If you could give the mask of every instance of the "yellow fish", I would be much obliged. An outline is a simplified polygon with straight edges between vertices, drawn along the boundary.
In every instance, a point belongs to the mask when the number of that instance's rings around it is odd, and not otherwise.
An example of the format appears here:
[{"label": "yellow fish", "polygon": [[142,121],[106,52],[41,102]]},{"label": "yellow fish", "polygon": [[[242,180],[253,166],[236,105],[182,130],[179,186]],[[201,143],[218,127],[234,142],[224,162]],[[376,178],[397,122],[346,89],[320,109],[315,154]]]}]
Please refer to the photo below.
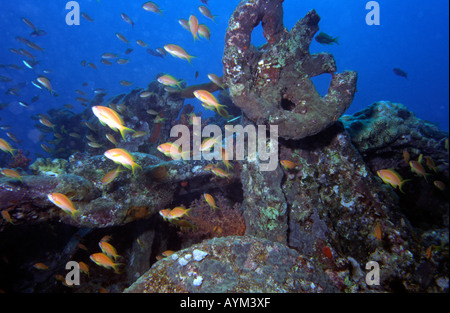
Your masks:
[{"label": "yellow fish", "polygon": [[2,174],[6,176],[7,177],[19,180],[20,181],[22,181],[22,178],[20,174],[16,171],[12,169],[2,169],[0,172]]},{"label": "yellow fish", "polygon": [[112,143],[116,146],[118,145],[116,144],[118,144],[116,139],[115,138],[112,134],[106,134],[105,137]]},{"label": "yellow fish", "polygon": [[444,191],[446,186],[445,185],[442,181],[437,180],[433,182],[434,186],[439,189],[439,190]]},{"label": "yellow fish", "polygon": [[438,171],[438,169],[434,162],[432,158],[428,156],[426,156],[424,157],[426,166],[431,170],[433,170],[436,174]]},{"label": "yellow fish", "polygon": [[419,176],[423,176],[428,183],[427,176],[431,174],[427,173],[426,172],[424,168],[419,161],[416,161],[412,160],[409,162],[411,169],[411,171],[414,173],[418,174]]},{"label": "yellow fish", "polygon": [[204,193],[203,196],[205,200],[211,208],[215,211],[215,209],[218,209],[218,207],[216,206],[214,198],[209,194],[208,193]]},{"label": "yellow fish", "polygon": [[119,273],[117,267],[121,263],[114,263],[112,259],[105,254],[103,253],[95,253],[91,255],[90,254],[90,259],[95,263],[100,266],[113,269],[117,273]]},{"label": "yellow fish", "polygon": [[280,163],[284,168],[284,169],[288,170],[295,169],[297,165],[293,162],[288,160],[281,160]]},{"label": "yellow fish", "polygon": [[210,40],[211,34],[210,30],[208,26],[204,24],[199,24],[198,27],[198,32],[199,36],[208,40]]},{"label": "yellow fish", "polygon": [[88,275],[89,278],[89,268],[87,264],[81,261],[79,262],[78,262],[81,273],[82,272]]},{"label": "yellow fish", "polygon": [[226,172],[223,169],[216,167],[211,170],[213,174],[219,177],[224,178],[229,178],[231,174]]},{"label": "yellow fish", "polygon": [[168,209],[162,209],[164,210],[160,210],[159,213],[163,218],[165,220],[169,220],[170,218],[170,211],[172,210]]},{"label": "yellow fish", "polygon": [[403,193],[402,187],[405,182],[410,181],[410,179],[403,180],[401,176],[398,173],[391,169],[383,169],[378,171],[377,170],[377,175],[381,178],[384,183],[389,184],[393,187],[395,188],[398,186],[400,191]]},{"label": "yellow fish", "polygon": [[213,146],[218,143],[220,143],[220,142],[222,138],[220,136],[214,137],[216,138],[211,137],[204,139],[200,147],[200,151],[210,151]]},{"label": "yellow fish", "polygon": [[103,253],[109,256],[110,257],[114,258],[115,261],[119,256],[117,253],[116,249],[111,244],[106,241],[100,241],[99,244],[99,246]]},{"label": "yellow fish", "polygon": [[121,171],[119,166],[118,168],[109,172],[105,174],[101,180],[102,185],[106,185],[112,182],[117,176]]},{"label": "yellow fish", "polygon": [[173,159],[178,159],[182,158],[184,159],[189,157],[190,153],[190,151],[183,152],[181,148],[177,145],[173,143],[168,142],[158,146],[157,149],[159,151],[165,155],[172,158]]},{"label": "yellow fish", "polygon": [[191,65],[191,59],[196,57],[191,55],[190,55],[181,47],[177,45],[172,44],[168,44],[164,46],[164,48],[165,50],[174,57],[176,57],[187,60]]},{"label": "yellow fish", "polygon": [[93,106],[92,110],[94,114],[100,121],[103,125],[107,125],[115,131],[119,131],[125,141],[125,132],[136,132],[132,129],[128,128],[124,126],[124,121],[117,112],[107,107],[101,106]]},{"label": "yellow fish", "polygon": [[16,149],[12,149],[11,145],[6,141],[4,139],[0,138],[0,150],[3,150],[1,151],[12,153],[10,154],[14,156],[13,151],[17,150]]},{"label": "yellow fish", "polygon": [[181,84],[182,80],[178,80],[174,77],[168,74],[166,74],[161,76],[156,80],[160,83],[166,86],[176,86],[181,89],[182,88],[180,84]]},{"label": "yellow fish", "polygon": [[176,207],[169,212],[168,215],[170,218],[171,219],[177,219],[182,217],[185,215],[189,215],[187,214],[190,209],[186,209],[183,207]]},{"label": "yellow fish", "polygon": [[13,225],[14,225],[14,224],[10,215],[8,211],[4,210],[2,210],[1,213],[2,216],[5,220]]},{"label": "yellow fish", "polygon": [[36,269],[41,270],[48,270],[49,268],[46,264],[39,262],[37,263],[36,263],[32,266]]},{"label": "yellow fish", "polygon": [[131,169],[134,176],[135,176],[135,170],[137,166],[141,169],[143,168],[135,162],[135,157],[133,156],[127,151],[123,149],[118,148],[114,148],[114,149],[107,150],[104,154],[108,159],[110,159],[116,163],[120,164],[124,166],[129,169]]},{"label": "yellow fish", "polygon": [[88,145],[93,148],[99,148],[103,146],[103,145],[96,142],[88,142]]},{"label": "yellow fish", "polygon": [[68,197],[63,194],[59,193],[53,193],[47,195],[48,199],[54,204],[60,208],[64,211],[70,214],[74,217],[77,212],[72,202]]},{"label": "yellow fish", "polygon": [[222,78],[219,77],[215,74],[211,73],[207,75],[210,80],[219,87],[223,89],[225,89],[225,87],[223,83]]},{"label": "yellow fish", "polygon": [[198,30],[198,20],[195,15],[190,15],[189,20],[189,29],[191,33],[193,36],[194,41],[199,39],[197,34]]},{"label": "yellow fish", "polygon": [[226,106],[220,104],[215,96],[209,92],[205,90],[195,90],[193,93],[196,98],[209,107],[214,108],[219,111],[219,108],[225,108]]}]

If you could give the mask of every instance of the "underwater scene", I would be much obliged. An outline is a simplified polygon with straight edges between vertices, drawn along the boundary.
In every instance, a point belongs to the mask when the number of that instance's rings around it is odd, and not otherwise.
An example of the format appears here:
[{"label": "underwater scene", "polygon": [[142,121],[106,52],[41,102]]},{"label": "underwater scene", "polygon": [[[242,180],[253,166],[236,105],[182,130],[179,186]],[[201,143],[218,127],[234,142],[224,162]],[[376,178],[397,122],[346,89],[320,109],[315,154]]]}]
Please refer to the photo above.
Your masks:
[{"label": "underwater scene", "polygon": [[0,22],[2,41],[0,53],[0,293],[449,293],[449,1],[245,0],[188,0],[122,1],[116,0],[42,1],[3,1]]}]

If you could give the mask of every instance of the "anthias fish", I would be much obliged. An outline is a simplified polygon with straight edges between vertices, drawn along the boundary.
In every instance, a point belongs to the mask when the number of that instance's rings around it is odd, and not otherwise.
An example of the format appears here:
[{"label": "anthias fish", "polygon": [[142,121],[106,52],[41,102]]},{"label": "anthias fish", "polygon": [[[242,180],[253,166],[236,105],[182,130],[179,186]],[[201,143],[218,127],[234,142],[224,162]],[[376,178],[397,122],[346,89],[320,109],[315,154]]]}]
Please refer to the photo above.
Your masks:
[{"label": "anthias fish", "polygon": [[121,133],[123,139],[125,140],[125,136],[126,132],[136,132],[132,129],[128,128],[124,126],[124,122],[118,113],[111,109],[107,107],[101,106],[93,106],[92,110],[94,114],[100,121],[104,125],[108,125],[112,129]]},{"label": "anthias fish", "polygon": [[187,60],[190,64],[192,58],[196,58],[194,56],[190,55],[181,47],[177,45],[172,44],[168,44],[164,46],[164,49],[170,54],[175,57],[176,57]]},{"label": "anthias fish", "polygon": [[64,211],[70,214],[71,214],[74,218],[77,211],[74,206],[72,202],[68,197],[63,194],[59,193],[53,193],[47,195],[48,199],[54,204],[60,208]]},{"label": "anthias fish", "polygon": [[410,181],[410,179],[403,180],[401,176],[398,173],[391,169],[384,169],[377,171],[377,175],[381,178],[384,183],[389,184],[394,188],[398,187],[401,192],[403,193],[402,187],[404,183]]},{"label": "anthias fish", "polygon": [[109,159],[113,161],[118,164],[120,164],[127,168],[132,170],[133,175],[135,176],[135,169],[138,168],[142,169],[142,167],[136,163],[135,162],[135,157],[131,155],[128,151],[118,148],[114,148],[116,149],[111,149],[105,152],[104,155]]}]

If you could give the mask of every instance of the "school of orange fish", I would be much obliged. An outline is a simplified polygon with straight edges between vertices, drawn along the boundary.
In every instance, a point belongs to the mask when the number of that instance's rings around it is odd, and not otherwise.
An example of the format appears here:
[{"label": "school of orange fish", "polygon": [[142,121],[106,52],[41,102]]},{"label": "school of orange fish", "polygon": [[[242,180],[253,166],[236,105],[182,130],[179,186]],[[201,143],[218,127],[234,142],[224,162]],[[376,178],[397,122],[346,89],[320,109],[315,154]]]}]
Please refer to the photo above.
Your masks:
[{"label": "school of orange fish", "polygon": [[[127,108],[122,104],[112,104],[108,106],[92,106],[92,112],[103,126],[108,126],[114,131],[120,133],[123,140],[127,140],[127,135],[131,133],[131,137],[136,138],[146,134],[127,127],[119,113]],[[136,177],[136,169],[143,169],[136,163],[136,159],[128,150],[117,148],[104,151],[104,156],[118,164],[117,168],[105,174],[101,180],[102,186],[110,183],[123,171],[122,167],[132,170],[132,174]],[[225,170],[214,164],[206,165],[206,170],[221,178],[229,178],[231,174],[229,171],[232,167],[222,145],[216,138],[206,138],[201,145],[201,152],[209,151],[214,147],[220,150]],[[110,238],[103,238],[99,243],[101,251],[90,256],[91,260],[98,265],[119,272],[116,260],[119,256],[113,246],[108,242]],[[179,18],[178,22],[181,26],[192,34],[194,41],[205,39],[210,40],[211,33],[209,27],[205,24],[200,23],[195,15],[191,14],[188,19]],[[201,101],[203,107],[213,111],[225,118],[230,118],[225,105],[220,104],[216,97],[206,90],[196,90],[193,95]],[[151,55],[163,57],[168,53],[174,57],[190,62],[196,57],[189,54],[181,46],[174,44],[167,44],[162,48],[146,49]],[[188,214],[189,209],[182,207],[176,207],[172,209],[164,209],[159,212],[163,219],[184,228],[191,228],[190,223],[181,218]],[[66,195],[59,193],[52,193],[47,195],[49,201],[76,220],[78,212],[75,205]],[[168,142],[158,146],[157,149],[166,156],[175,159],[186,157],[193,151],[182,152],[180,147],[173,143]],[[61,140],[62,135],[65,131],[64,126],[58,128],[47,114],[39,114],[37,118],[40,124],[51,129],[56,140]],[[157,78],[158,82],[165,86],[166,91],[170,92],[182,90],[181,81],[168,73]],[[50,78],[40,74],[32,83],[36,88],[48,90],[52,96],[58,96],[51,83]],[[129,63],[128,59],[120,58],[114,53],[103,53],[101,57],[101,63],[105,65],[111,65],[114,58],[119,65]],[[24,49],[10,49],[10,51],[30,59],[22,62],[29,68],[33,68],[37,63],[33,54]],[[159,8],[158,4],[148,0],[142,6],[143,10],[163,15],[164,10]],[[15,148],[6,140],[0,137],[0,149],[15,157]],[[22,176],[17,170],[2,168],[0,173],[10,178],[22,181]],[[38,29],[28,18],[21,18],[22,22],[33,29],[32,37],[46,35],[45,31]],[[215,17],[206,5],[199,5],[198,10],[203,16],[215,22]],[[209,73],[207,78],[221,89],[226,89],[219,75]],[[43,52],[43,48],[29,40],[22,37],[15,38],[32,49]],[[218,209],[212,195],[205,193],[203,198],[213,210]],[[92,135],[87,135],[88,145],[94,148],[102,148],[101,144],[97,143]],[[164,119],[155,110],[148,110],[148,114],[156,116],[154,123],[164,123]],[[86,94],[80,90],[75,90],[80,96],[75,99],[83,105],[87,105],[89,101],[82,97]],[[122,20],[134,27],[134,21],[126,14],[121,12],[120,16]],[[7,210],[1,210],[2,217],[10,223],[15,224]],[[81,271],[89,275],[89,266],[83,262],[79,262]],[[35,263],[34,268],[40,270],[47,270],[48,266],[42,263]],[[82,60],[81,65],[97,69],[95,64]],[[120,33],[115,33],[118,39],[128,44],[128,39]],[[117,141],[112,134],[106,134],[107,139],[117,146]],[[86,13],[82,11],[81,16],[89,22],[95,21]],[[42,149],[49,153],[54,152],[48,145],[41,144]],[[149,97],[152,93],[147,90],[140,93],[141,98]],[[196,117],[193,112],[190,116],[190,124],[197,123]],[[137,39],[136,44],[142,47],[147,47],[146,42]],[[18,144],[20,143],[13,134],[7,133],[10,138]],[[124,86],[129,86],[133,83],[123,80],[119,83]],[[96,128],[85,120],[84,125],[92,130]],[[11,89],[6,92],[18,95],[18,90]],[[21,106],[28,108],[28,104],[22,101],[18,101]],[[1,76],[1,81],[6,82],[10,81],[8,77]],[[81,136],[76,133],[68,134],[76,139]],[[94,93],[102,93],[104,89],[98,89]],[[65,109],[72,109],[72,105],[65,105]],[[163,253],[165,257],[170,254],[169,250]],[[203,4],[209,5],[207,0],[201,0]],[[9,125],[3,125],[1,129],[8,129]],[[124,53],[128,54],[133,50],[130,48]],[[63,277],[55,277],[63,282]]]}]

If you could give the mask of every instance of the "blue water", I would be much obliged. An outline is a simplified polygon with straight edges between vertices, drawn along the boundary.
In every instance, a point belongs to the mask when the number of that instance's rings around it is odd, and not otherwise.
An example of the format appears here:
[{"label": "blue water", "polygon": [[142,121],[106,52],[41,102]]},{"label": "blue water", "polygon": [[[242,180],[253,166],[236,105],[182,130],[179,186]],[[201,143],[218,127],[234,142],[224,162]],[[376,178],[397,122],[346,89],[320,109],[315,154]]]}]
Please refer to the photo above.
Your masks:
[{"label": "blue water", "polygon": [[[164,11],[164,16],[145,11],[140,6],[146,1],[92,0],[78,1],[82,10],[95,20],[90,22],[82,18],[80,26],[68,26],[65,22],[67,1],[57,0],[32,1],[19,0],[15,1],[2,1],[2,9],[0,13],[0,27],[2,34],[2,44],[0,48],[0,65],[15,64],[21,66],[21,71],[0,67],[0,75],[12,78],[13,82],[0,82],[0,103],[9,103],[8,107],[0,112],[0,125],[12,125],[10,130],[22,143],[12,145],[26,151],[44,153],[40,147],[39,134],[29,116],[47,112],[50,108],[60,108],[65,104],[75,105],[74,112],[80,112],[86,108],[74,99],[78,96],[76,88],[89,93],[84,98],[93,99],[95,88],[106,88],[109,95],[128,92],[137,87],[144,88],[160,73],[164,72],[186,80],[188,84],[208,83],[207,73],[222,74],[222,57],[225,33],[229,17],[239,2],[235,0],[228,1],[210,0],[208,5],[213,15],[218,15],[215,23],[200,14],[197,7],[202,4],[200,0],[155,0]],[[356,96],[347,113],[352,114],[379,100],[386,100],[403,103],[419,117],[437,124],[447,132],[449,128],[449,15],[449,2],[440,0],[429,2],[414,0],[379,1],[381,17],[379,26],[368,26],[364,20],[368,12],[365,8],[366,1],[320,0],[284,0],[285,26],[289,29],[311,9],[315,8],[321,17],[320,30],[334,37],[339,36],[339,45],[322,45],[313,40],[311,53],[327,51],[334,55],[339,71],[356,70],[359,75]],[[197,58],[191,63],[169,56],[163,59],[149,55],[145,49],[136,44],[136,40],[143,40],[153,49],[171,43],[180,45]],[[211,29],[211,42],[203,39],[194,43],[192,35],[178,24],[178,18],[188,18],[190,14],[194,14]],[[45,70],[51,71],[47,76],[60,97],[54,97],[46,90],[39,90],[29,83]],[[10,48],[24,48],[33,53],[40,62],[34,69],[28,69],[22,64],[23,57],[9,52]],[[107,66],[100,63],[101,55],[106,52],[111,52],[130,59],[129,64]],[[47,35],[36,38],[29,37],[31,29],[21,21],[22,16],[28,18],[38,28],[46,31]],[[17,36],[26,37],[45,49],[44,53],[30,49],[15,39]],[[322,95],[326,92],[331,75],[323,75],[313,80]],[[257,45],[265,43],[260,26],[254,30],[252,41]],[[8,89],[22,83],[26,83],[18,97],[4,94]],[[134,29],[119,17],[123,11],[135,22]],[[408,72],[408,79],[397,76],[391,70],[396,67]],[[96,64],[97,70],[80,66],[82,60]],[[116,38],[117,31],[131,41],[128,45]],[[118,84],[122,79],[134,83],[129,88]],[[17,101],[26,101],[31,108],[22,108]],[[194,104],[201,110],[198,100],[189,100],[185,102]],[[133,52],[128,56],[123,53],[128,48],[134,48]],[[30,100],[37,95],[41,97],[33,104]],[[9,140],[1,129],[0,137]],[[200,77],[194,78],[197,70]],[[86,81],[89,87],[81,86]]]}]

